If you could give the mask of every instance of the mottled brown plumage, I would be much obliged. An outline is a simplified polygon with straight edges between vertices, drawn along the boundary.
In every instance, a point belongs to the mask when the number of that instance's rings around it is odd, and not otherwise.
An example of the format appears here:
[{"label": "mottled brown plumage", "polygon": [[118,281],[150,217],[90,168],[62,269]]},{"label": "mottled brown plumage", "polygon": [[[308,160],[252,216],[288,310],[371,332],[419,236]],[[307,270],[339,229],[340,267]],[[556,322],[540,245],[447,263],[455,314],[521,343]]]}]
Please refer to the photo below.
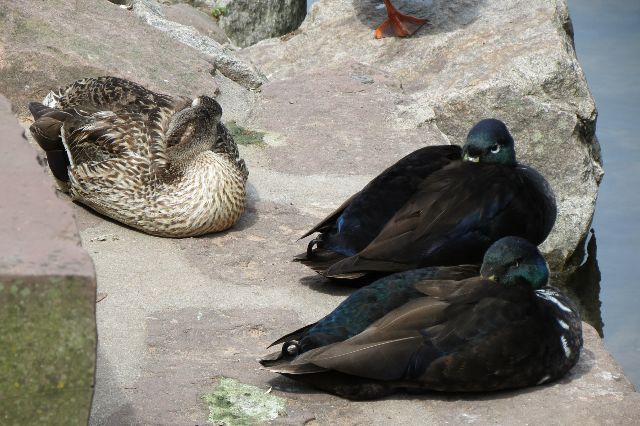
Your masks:
[{"label": "mottled brown plumage", "polygon": [[99,77],[79,80],[57,92],[51,91],[42,103],[32,102],[29,106],[35,120],[30,129],[34,138],[46,152],[53,175],[57,178],[62,189],[68,191],[73,199],[125,224],[153,235],[169,237],[189,237],[227,229],[237,221],[244,210],[247,169],[230,134],[220,121],[222,110],[215,100],[206,96],[191,99],[155,93],[135,83],[115,77]]}]

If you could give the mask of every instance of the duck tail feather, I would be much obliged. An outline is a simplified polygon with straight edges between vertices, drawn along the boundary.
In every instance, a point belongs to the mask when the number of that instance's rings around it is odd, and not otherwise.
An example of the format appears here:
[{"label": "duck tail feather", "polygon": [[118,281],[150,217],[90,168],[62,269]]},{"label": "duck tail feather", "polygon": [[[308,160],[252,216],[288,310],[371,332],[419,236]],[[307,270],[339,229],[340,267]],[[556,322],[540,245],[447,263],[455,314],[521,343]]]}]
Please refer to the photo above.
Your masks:
[{"label": "duck tail feather", "polygon": [[37,120],[48,112],[52,111],[53,109],[39,102],[29,102],[28,106],[29,110],[34,118],[36,120]]},{"label": "duck tail feather", "polygon": [[307,374],[323,372],[327,371],[327,369],[309,363],[299,364],[291,364],[292,358],[283,356],[282,351],[278,351],[270,354],[259,360],[260,364],[267,369],[272,372],[283,374],[293,374],[291,375]]},{"label": "duck tail feather", "polygon": [[59,180],[65,182],[69,182],[68,169],[70,162],[69,157],[64,144],[62,132],[64,121],[70,114],[46,106],[38,102],[31,102],[28,107],[35,119],[36,119],[29,129],[34,139],[46,154],[48,165],[54,177]]},{"label": "duck tail feather", "polygon": [[273,342],[268,346],[269,348],[275,345],[289,341],[294,340],[299,340],[302,335],[317,323],[312,323],[290,333],[284,336]]},{"label": "duck tail feather", "polygon": [[420,265],[402,263],[390,261],[370,260],[357,255],[341,259],[329,266],[323,274],[328,278],[341,278],[352,277],[357,278],[369,273],[380,273],[387,274],[416,268]]},{"label": "duck tail feather", "polygon": [[329,250],[317,248],[300,254],[294,257],[294,262],[299,262],[319,273],[322,274],[335,263],[340,261],[347,256]]}]

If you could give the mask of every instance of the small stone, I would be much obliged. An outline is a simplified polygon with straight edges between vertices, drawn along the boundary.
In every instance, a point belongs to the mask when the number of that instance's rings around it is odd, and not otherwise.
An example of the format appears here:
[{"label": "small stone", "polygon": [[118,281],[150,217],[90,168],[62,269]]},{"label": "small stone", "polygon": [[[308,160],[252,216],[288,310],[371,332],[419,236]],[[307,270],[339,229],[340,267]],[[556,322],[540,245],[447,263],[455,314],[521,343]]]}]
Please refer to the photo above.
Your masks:
[{"label": "small stone", "polygon": [[366,75],[353,75],[350,77],[354,80],[358,81],[363,84],[373,84],[374,82],[374,80],[370,77]]}]

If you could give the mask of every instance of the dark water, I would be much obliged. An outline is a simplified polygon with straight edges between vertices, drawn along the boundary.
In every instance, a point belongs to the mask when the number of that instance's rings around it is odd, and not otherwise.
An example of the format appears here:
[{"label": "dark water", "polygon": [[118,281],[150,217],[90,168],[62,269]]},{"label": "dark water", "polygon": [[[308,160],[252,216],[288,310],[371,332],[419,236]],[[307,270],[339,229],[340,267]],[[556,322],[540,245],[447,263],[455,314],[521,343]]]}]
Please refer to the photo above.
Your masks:
[{"label": "dark water", "polygon": [[[605,168],[605,176],[601,186],[593,226],[594,232],[585,243],[585,262],[567,281],[565,290],[580,302],[583,318],[604,335],[605,345],[623,367],[630,380],[640,389],[640,286],[635,271],[640,269],[640,164],[640,142],[637,137],[640,132],[640,0],[567,0],[574,27],[576,50],[598,108],[597,134],[601,144]],[[314,1],[308,0],[309,7]]]},{"label": "dark water", "polygon": [[[597,257],[601,275],[600,295],[605,345],[623,367],[626,374],[636,386],[640,388],[640,288],[636,270],[640,270],[640,195],[640,142],[637,136],[640,131],[640,0],[568,0],[574,28],[576,50],[598,108],[597,134],[602,148],[605,170],[605,176],[601,186],[593,224],[597,237]],[[597,271],[591,270],[591,279]]]}]

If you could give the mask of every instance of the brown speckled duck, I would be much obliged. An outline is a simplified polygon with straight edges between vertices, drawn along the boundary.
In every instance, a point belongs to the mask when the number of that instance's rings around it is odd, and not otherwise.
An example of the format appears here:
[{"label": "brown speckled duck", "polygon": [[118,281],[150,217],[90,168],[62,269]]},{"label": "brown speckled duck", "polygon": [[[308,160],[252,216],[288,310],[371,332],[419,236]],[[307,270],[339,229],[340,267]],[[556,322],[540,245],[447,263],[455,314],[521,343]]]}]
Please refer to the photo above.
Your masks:
[{"label": "brown speckled duck", "polygon": [[47,154],[50,169],[62,188],[75,200],[127,225],[153,235],[168,237],[189,237],[227,229],[237,221],[244,210],[247,169],[230,134],[220,120],[223,111],[217,101],[207,96],[191,99],[155,93],[133,82],[115,77],[99,77],[79,80],[56,92],[51,90],[42,103],[32,101],[28,106],[36,121],[29,127],[34,138]]}]

